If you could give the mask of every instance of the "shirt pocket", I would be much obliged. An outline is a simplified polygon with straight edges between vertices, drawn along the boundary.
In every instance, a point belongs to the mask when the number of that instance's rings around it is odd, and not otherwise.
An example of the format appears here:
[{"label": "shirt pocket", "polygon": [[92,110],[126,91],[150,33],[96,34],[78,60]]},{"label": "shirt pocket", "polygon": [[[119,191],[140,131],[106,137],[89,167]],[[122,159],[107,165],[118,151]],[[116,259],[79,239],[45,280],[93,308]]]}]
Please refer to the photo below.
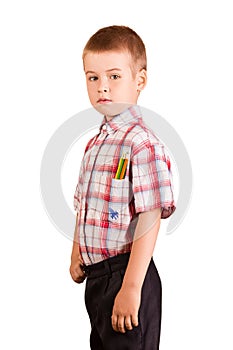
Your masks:
[{"label": "shirt pocket", "polygon": [[108,218],[110,222],[118,224],[128,224],[130,219],[129,210],[129,204],[132,199],[133,195],[132,189],[132,185],[129,181],[128,178],[121,179],[117,179],[113,178],[111,181],[110,195],[109,202],[109,216]]}]

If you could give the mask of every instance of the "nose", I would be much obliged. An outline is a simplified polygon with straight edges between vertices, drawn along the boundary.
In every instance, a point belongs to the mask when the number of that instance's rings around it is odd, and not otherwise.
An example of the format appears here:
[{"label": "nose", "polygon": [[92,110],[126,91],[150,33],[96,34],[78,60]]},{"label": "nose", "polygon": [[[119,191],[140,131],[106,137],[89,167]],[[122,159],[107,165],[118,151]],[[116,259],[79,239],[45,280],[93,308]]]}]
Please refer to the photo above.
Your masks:
[{"label": "nose", "polygon": [[109,92],[110,91],[109,88],[110,87],[104,86],[105,87],[99,86],[98,91],[100,93],[104,92],[105,93]]},{"label": "nose", "polygon": [[108,84],[107,79],[99,79],[99,81],[98,92],[101,93],[103,92],[106,93],[110,91],[109,85]]}]

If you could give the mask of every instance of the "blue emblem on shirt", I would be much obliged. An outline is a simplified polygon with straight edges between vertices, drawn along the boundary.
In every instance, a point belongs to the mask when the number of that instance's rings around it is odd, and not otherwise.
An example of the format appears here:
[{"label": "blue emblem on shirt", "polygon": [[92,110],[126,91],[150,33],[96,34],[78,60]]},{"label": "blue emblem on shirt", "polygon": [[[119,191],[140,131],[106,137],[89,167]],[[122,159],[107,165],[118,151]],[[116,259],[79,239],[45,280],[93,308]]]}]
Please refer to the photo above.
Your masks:
[{"label": "blue emblem on shirt", "polygon": [[111,208],[109,208],[111,219],[115,219],[114,220],[118,219],[118,217],[119,213],[116,211],[115,211]]}]

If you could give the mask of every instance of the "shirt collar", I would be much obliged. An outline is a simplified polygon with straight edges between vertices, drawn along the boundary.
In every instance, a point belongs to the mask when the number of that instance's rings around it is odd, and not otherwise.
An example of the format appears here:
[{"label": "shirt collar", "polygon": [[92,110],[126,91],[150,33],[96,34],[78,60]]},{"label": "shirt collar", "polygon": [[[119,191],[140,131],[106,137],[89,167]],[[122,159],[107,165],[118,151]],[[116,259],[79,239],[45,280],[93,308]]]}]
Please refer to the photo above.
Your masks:
[{"label": "shirt collar", "polygon": [[132,105],[121,113],[115,116],[109,121],[107,121],[105,115],[104,117],[101,124],[99,129],[101,133],[103,125],[106,125],[106,131],[109,133],[113,133],[117,130],[125,126],[127,126],[138,123],[138,119],[141,119],[141,113],[140,109],[138,105]]}]

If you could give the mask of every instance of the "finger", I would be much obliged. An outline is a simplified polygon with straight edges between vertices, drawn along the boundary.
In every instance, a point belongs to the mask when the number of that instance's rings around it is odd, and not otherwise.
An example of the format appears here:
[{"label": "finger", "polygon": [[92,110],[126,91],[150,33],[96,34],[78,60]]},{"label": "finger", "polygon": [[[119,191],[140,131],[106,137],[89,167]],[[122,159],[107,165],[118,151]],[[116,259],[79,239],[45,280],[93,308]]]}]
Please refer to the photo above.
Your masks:
[{"label": "finger", "polygon": [[83,276],[86,275],[84,268],[84,266],[83,265],[79,265],[77,268],[77,270],[79,274],[79,275]]},{"label": "finger", "polygon": [[75,278],[75,282],[80,283],[81,283],[85,280],[86,276],[83,274],[81,274],[77,273]]},{"label": "finger", "polygon": [[117,322],[118,320],[117,316],[113,314],[111,318],[112,326],[113,330],[117,332],[118,332]]},{"label": "finger", "polygon": [[82,283],[85,279],[86,277],[82,270],[78,267],[74,269],[74,268],[71,267],[70,269],[70,273],[73,280],[78,283]]},{"label": "finger", "polygon": [[127,330],[132,330],[133,329],[131,321],[131,317],[130,316],[126,316],[125,319],[125,326]]},{"label": "finger", "polygon": [[135,314],[131,316],[132,324],[135,328],[136,327],[138,326],[138,316],[139,315]]},{"label": "finger", "polygon": [[72,274],[71,276],[74,282],[78,283],[82,283],[83,282],[85,278],[76,274]]},{"label": "finger", "polygon": [[84,282],[85,278],[86,277],[82,278],[78,278],[74,281],[79,284],[80,284]]},{"label": "finger", "polygon": [[86,276],[82,271],[78,271],[80,272],[77,272],[76,277],[76,281],[77,283],[81,283],[85,280]]},{"label": "finger", "polygon": [[125,333],[125,321],[124,323],[125,319],[124,316],[118,316],[118,320],[117,325],[118,331],[122,333]]}]

